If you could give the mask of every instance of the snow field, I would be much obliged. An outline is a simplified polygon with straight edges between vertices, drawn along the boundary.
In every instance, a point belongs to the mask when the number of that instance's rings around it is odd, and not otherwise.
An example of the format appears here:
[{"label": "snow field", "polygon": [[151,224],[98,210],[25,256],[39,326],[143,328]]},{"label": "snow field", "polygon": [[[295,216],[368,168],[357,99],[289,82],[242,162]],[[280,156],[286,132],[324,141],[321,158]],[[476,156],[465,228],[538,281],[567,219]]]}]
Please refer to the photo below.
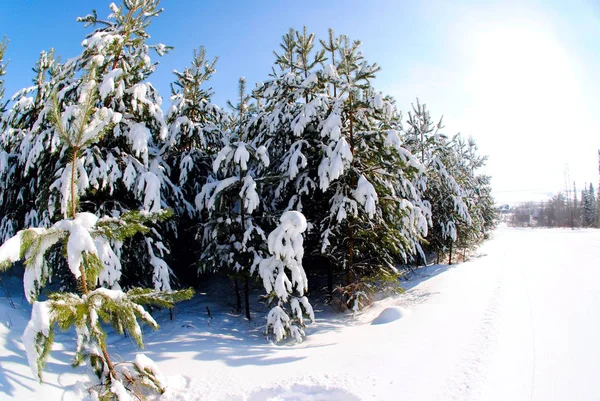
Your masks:
[{"label": "snow field", "polygon": [[[169,386],[165,395],[153,399],[163,401],[186,400],[236,401],[397,400],[600,400],[600,392],[596,384],[600,346],[597,340],[600,336],[600,298],[597,291],[600,230],[541,230],[498,228],[494,239],[484,245],[470,262],[453,266],[436,265],[421,269],[413,279],[405,283],[406,294],[384,299],[357,315],[339,315],[315,303],[317,323],[307,327],[307,338],[302,344],[277,346],[267,342],[262,333],[265,321],[259,317],[248,323],[208,296],[200,294],[193,300],[177,307],[175,321],[170,321],[166,312],[156,313],[154,317],[163,326],[156,333],[145,327],[146,353],[160,368]],[[10,286],[17,309],[13,309],[0,288],[0,399],[15,400],[52,399],[82,399],[86,388],[76,380],[85,380],[82,370],[70,368],[74,333],[59,333],[45,373],[46,384],[38,385],[31,376],[20,339],[29,318],[30,308],[20,294],[14,295],[15,280]],[[130,339],[110,334],[110,351],[124,360],[134,360],[139,351]],[[209,306],[214,319],[207,318],[204,306]],[[386,324],[370,324],[384,316]],[[388,315],[403,315],[398,319],[387,319]]]}]

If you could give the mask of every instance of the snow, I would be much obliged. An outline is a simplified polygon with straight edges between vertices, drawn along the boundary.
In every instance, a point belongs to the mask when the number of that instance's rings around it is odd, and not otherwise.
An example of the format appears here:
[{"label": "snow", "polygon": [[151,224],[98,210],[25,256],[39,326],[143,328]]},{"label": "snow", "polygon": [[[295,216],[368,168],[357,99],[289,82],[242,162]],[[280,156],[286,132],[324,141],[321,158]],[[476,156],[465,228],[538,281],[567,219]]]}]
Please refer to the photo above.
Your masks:
[{"label": "snow", "polygon": [[284,338],[286,333],[286,329],[289,325],[290,319],[289,317],[281,307],[276,306],[268,313],[267,320],[272,328],[276,341],[280,341]]},{"label": "snow", "polygon": [[162,374],[160,370],[154,361],[145,355],[143,354],[137,354],[134,361],[135,366],[141,371],[146,371],[150,373],[157,381],[160,387],[162,388],[166,387],[166,381]]},{"label": "snow", "polygon": [[280,225],[269,235],[268,242],[269,251],[273,254],[281,258],[285,261],[301,260],[303,256],[302,241],[301,233],[305,231],[307,227],[307,223],[305,218],[302,213],[295,211],[288,211],[283,214],[280,219]]},{"label": "snow", "polygon": [[46,302],[39,302],[35,301],[32,306],[31,318],[22,336],[22,341],[26,352],[28,363],[34,378],[39,377],[41,372],[39,372],[37,362],[39,354],[38,350],[37,339],[38,335],[40,334],[47,338],[49,336],[50,326],[50,312]]},{"label": "snow", "polygon": [[303,87],[309,87],[313,85],[318,83],[318,78],[316,73],[312,73],[305,78],[301,85]]},{"label": "snow", "polygon": [[247,165],[250,155],[247,149],[246,148],[246,144],[242,142],[239,142],[235,151],[234,156],[234,162],[239,165],[242,171],[244,171],[248,169]]},{"label": "snow", "polygon": [[14,263],[20,259],[21,237],[22,232],[21,231],[16,235],[10,238],[0,246],[0,265],[6,262]]},{"label": "snow", "polygon": [[219,152],[213,162],[213,173],[217,173],[220,167],[223,162],[230,154],[232,150],[231,146],[225,145]]},{"label": "snow", "polygon": [[104,237],[98,236],[94,240],[98,256],[102,263],[104,268],[100,273],[98,279],[98,284],[100,285],[104,284],[110,287],[117,285],[119,280],[121,277],[121,265],[120,260],[113,250],[108,241]]},{"label": "snow", "polygon": [[137,190],[138,194],[144,194],[144,199],[143,206],[145,211],[152,213],[160,212],[161,206],[161,195],[160,191],[161,187],[161,182],[157,175],[152,172],[147,172],[142,174],[138,183]]},{"label": "snow", "polygon": [[265,167],[269,167],[270,163],[270,161],[267,148],[265,146],[261,145],[256,150],[256,154],[258,158],[263,164]]},{"label": "snow", "polygon": [[[153,267],[153,282],[156,290],[171,291],[170,280],[169,281],[171,271],[167,263],[161,258],[156,256],[153,249],[154,242],[152,238],[146,238],[147,247],[150,258],[150,262]],[[159,247],[157,243],[155,246]]]},{"label": "snow", "polygon": [[[39,290],[40,283],[43,281],[43,278],[48,276],[48,268],[44,256],[47,250],[57,242],[61,238],[60,234],[52,233],[52,235],[44,235],[38,247],[39,252],[35,256],[32,261],[25,270],[23,278],[24,294],[28,302],[32,302],[36,300]],[[39,235],[47,231],[42,228],[33,228],[26,231],[29,231]]]},{"label": "snow", "polygon": [[325,67],[324,71],[325,75],[333,79],[335,79],[339,78],[339,76],[336,68],[334,64],[327,64]]},{"label": "snow", "polygon": [[[454,266],[434,265],[419,269],[411,280],[401,282],[407,290],[404,294],[378,301],[371,307],[355,315],[336,314],[321,303],[313,300],[317,322],[306,328],[307,336],[301,344],[277,346],[266,341],[261,333],[267,311],[248,322],[231,312],[216,295],[202,295],[174,309],[175,319],[170,322],[168,311],[153,313],[162,328],[156,332],[144,332],[146,343],[144,354],[151,358],[162,372],[169,388],[162,397],[148,397],[152,401],[260,401],[264,400],[307,401],[327,400],[342,401],[371,400],[376,401],[503,400],[526,401],[593,400],[598,398],[597,378],[600,355],[600,318],[595,311],[600,310],[598,291],[600,252],[600,230],[518,229],[500,227],[470,261]],[[56,333],[56,341],[45,372],[45,384],[39,385],[31,375],[20,336],[29,319],[30,306],[17,302],[17,287],[8,280],[17,308],[11,307],[4,292],[0,290],[0,399],[25,401],[47,399],[82,400],[88,393],[77,381],[88,380],[81,370],[70,367],[74,332]],[[108,338],[109,351],[116,352],[126,360],[135,360],[138,351],[129,339],[110,332]],[[402,308],[406,313],[400,319],[379,325],[370,324],[387,308]],[[207,318],[205,306],[210,306],[213,319]]]},{"label": "snow", "polygon": [[370,218],[373,218],[376,212],[376,205],[378,201],[378,197],[374,187],[362,174],[358,179],[357,187],[354,192],[354,197],[360,205],[361,204],[364,208],[366,213],[368,214]]},{"label": "snow", "polygon": [[399,134],[397,130],[391,129],[386,132],[386,138],[384,142],[385,145],[390,147],[397,148],[395,149],[400,148],[402,143]]},{"label": "snow", "polygon": [[105,75],[101,85],[100,84],[99,91],[100,97],[103,101],[111,93],[115,91],[115,80],[121,75],[123,71],[119,68],[115,68],[109,72]]},{"label": "snow", "polygon": [[123,174],[123,182],[128,190],[130,190],[135,182],[137,175],[136,169],[135,168],[131,162],[130,161],[127,165]]},{"label": "snow", "polygon": [[373,107],[378,110],[380,110],[383,108],[384,104],[383,98],[381,93],[379,93],[375,95],[372,101]]},{"label": "snow", "polygon": [[406,312],[402,307],[392,306],[385,309],[372,321],[371,325],[377,325],[390,323],[402,318],[406,315]]},{"label": "snow", "polygon": [[248,214],[252,214],[255,209],[259,206],[260,202],[259,196],[256,190],[256,183],[250,175],[246,175],[242,180],[242,188],[240,192],[240,198],[244,200],[244,206]]},{"label": "snow", "polygon": [[320,180],[320,188],[325,192],[329,187],[330,183],[334,181],[342,175],[346,167],[352,162],[353,156],[350,147],[344,137],[340,137],[336,142],[331,142],[326,151],[327,156],[323,158],[318,168],[318,173]]},{"label": "snow", "polygon": [[94,214],[85,212],[76,214],[75,219],[66,219],[55,223],[54,228],[70,232],[67,244],[67,257],[69,268],[77,280],[81,275],[80,266],[83,260],[83,253],[86,252],[96,255],[97,253],[96,245],[89,231],[96,223],[98,219]]},{"label": "snow", "polygon": [[8,168],[9,164],[8,163],[8,153],[2,150],[0,150],[0,178],[2,177]]},{"label": "snow", "polygon": [[201,192],[196,196],[195,200],[195,204],[198,211],[202,211],[205,207],[209,210],[214,209],[218,194],[222,191],[233,185],[240,180],[236,177],[230,177],[223,180],[207,183],[203,186]]},{"label": "snow", "polygon": [[113,380],[111,384],[111,392],[116,395],[118,401],[129,401],[133,399],[131,397],[121,382],[117,380]]},{"label": "snow", "polygon": [[135,155],[138,157],[142,156],[144,162],[144,166],[148,164],[148,142],[150,138],[150,132],[148,128],[142,123],[136,123],[129,129],[128,137]]}]

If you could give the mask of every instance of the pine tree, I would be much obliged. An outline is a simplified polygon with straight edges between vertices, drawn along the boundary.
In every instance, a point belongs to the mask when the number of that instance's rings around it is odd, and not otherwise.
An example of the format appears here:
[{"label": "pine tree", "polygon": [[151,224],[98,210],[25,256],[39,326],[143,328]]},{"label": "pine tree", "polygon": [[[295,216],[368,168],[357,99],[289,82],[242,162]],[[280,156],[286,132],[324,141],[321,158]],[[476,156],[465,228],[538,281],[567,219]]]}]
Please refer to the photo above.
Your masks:
[{"label": "pine tree", "polygon": [[[160,44],[148,46],[146,30],[152,19],[160,14],[157,0],[127,1],[119,6],[111,4],[111,14],[107,20],[98,19],[96,11],[78,20],[97,28],[82,42],[83,52],[63,65],[54,60],[53,53],[43,53],[38,65],[35,86],[24,90],[17,94],[13,108],[7,115],[6,138],[12,138],[11,153],[15,154],[14,165],[16,186],[9,182],[2,208],[5,216],[11,216],[5,227],[10,224],[14,230],[25,227],[48,226],[51,221],[68,212],[64,194],[69,184],[69,158],[65,146],[60,142],[57,130],[48,120],[48,94],[55,92],[60,108],[66,110],[64,119],[69,120],[87,86],[98,86],[97,107],[105,107],[115,115],[115,122],[102,140],[82,150],[79,159],[74,161],[79,173],[78,190],[82,196],[82,209],[100,215],[117,215],[140,209],[150,212],[159,211],[167,198],[183,204],[184,198],[177,185],[173,184],[168,177],[169,169],[160,156],[159,149],[168,134],[161,107],[163,100],[147,79],[156,68],[148,55],[151,50],[162,56],[170,47]],[[164,259],[169,251],[159,230],[155,229],[116,245],[117,253],[123,257],[123,285],[142,284],[160,289],[171,289],[171,271]],[[50,152],[44,151],[50,143]]]},{"label": "pine tree", "polygon": [[581,202],[581,222],[584,227],[596,227],[597,204],[595,192],[592,184],[590,182],[589,188],[582,191]]},{"label": "pine tree", "polygon": [[171,106],[167,113],[168,135],[167,142],[162,151],[163,158],[171,168],[170,179],[180,187],[183,198],[182,203],[177,199],[167,198],[166,203],[175,209],[177,226],[172,240],[174,253],[177,258],[175,266],[182,266],[176,272],[179,278],[188,282],[193,282],[197,272],[190,265],[197,264],[200,256],[189,252],[189,244],[201,239],[201,233],[194,229],[198,222],[196,218],[195,199],[212,172],[212,160],[223,146],[222,138],[228,116],[223,110],[211,102],[212,91],[203,87],[215,71],[216,58],[209,62],[205,50],[202,46],[194,55],[191,65],[181,72],[175,71],[176,80],[172,86]]},{"label": "pine tree", "polygon": [[[252,93],[259,105],[255,118],[249,127],[249,134],[254,140],[268,148],[271,161],[268,176],[265,180],[262,193],[263,203],[270,216],[280,216],[284,211],[293,210],[304,212],[308,219],[308,226],[305,243],[307,249],[308,269],[315,265],[327,264],[331,274],[331,264],[320,256],[320,232],[316,229],[317,225],[328,213],[327,203],[323,193],[319,189],[318,167],[323,155],[322,146],[321,125],[329,113],[327,101],[324,94],[325,82],[320,76],[322,72],[320,63],[324,61],[323,52],[314,51],[314,35],[308,34],[305,29],[302,33],[291,30],[283,37],[281,46],[282,50],[281,54],[276,53],[275,67],[269,81],[261,85]],[[276,220],[267,222],[269,226],[276,226]]]},{"label": "pine tree", "polygon": [[73,63],[62,65],[56,59],[53,51],[47,52],[43,51],[33,70],[37,73],[32,86],[21,90],[12,97],[13,105],[4,116],[0,144],[6,153],[5,159],[4,179],[0,181],[0,214],[2,218],[0,225],[0,239],[5,240],[13,236],[15,232],[24,227],[49,226],[55,207],[49,204],[49,186],[54,179],[56,155],[60,150],[60,139],[46,117],[45,107],[49,102],[51,93],[60,91],[64,86],[64,82],[74,74]]},{"label": "pine tree", "polygon": [[494,200],[491,194],[490,176],[482,175],[477,171],[485,165],[487,158],[478,155],[476,142],[471,138],[466,141],[459,135],[455,135],[452,142],[456,155],[457,165],[455,178],[463,190],[463,198],[468,208],[471,224],[458,224],[457,229],[457,247],[463,251],[463,260],[468,251],[472,250],[488,238],[489,234],[496,224],[497,216]]},{"label": "pine tree", "polygon": [[[147,29],[150,24],[162,11],[158,6],[158,0],[127,1],[119,6],[112,4],[108,23],[98,19],[95,12],[79,19],[87,25],[97,27],[83,43],[84,49],[79,59],[82,69],[97,66],[100,104],[122,115],[120,121],[98,146],[91,147],[84,158],[84,169],[88,172],[90,185],[94,191],[87,201],[92,202],[97,213],[115,215],[140,208],[150,212],[158,211],[168,198],[183,201],[183,196],[177,186],[171,182],[168,176],[168,168],[160,156],[159,149],[166,139],[167,127],[161,107],[162,99],[148,79],[157,67],[150,59],[150,50],[161,56],[172,48],[163,44],[149,45]],[[171,271],[163,258],[169,252],[159,231],[154,229],[139,239],[135,238],[122,245],[125,256],[124,273],[128,284],[141,284],[167,290],[171,288],[170,277]],[[140,269],[139,261],[148,268]],[[108,197],[112,198],[112,202],[103,202]]]},{"label": "pine tree", "polygon": [[[331,244],[330,251],[337,255],[347,272],[347,286],[344,290],[349,307],[356,310],[372,290],[368,279],[394,278],[396,264],[410,262],[414,256],[421,253],[420,243],[427,232],[427,206],[421,202],[418,187],[422,185],[422,166],[411,153],[404,148],[399,132],[401,117],[396,110],[392,99],[375,92],[371,84],[379,67],[375,64],[367,64],[360,51],[360,41],[351,42],[343,36],[339,51],[338,78],[334,78],[341,120],[341,139],[333,138],[329,144],[328,156],[320,166],[321,189],[331,191],[330,211],[323,234],[323,241]],[[348,153],[344,156],[343,169],[336,180],[336,151],[347,147]],[[345,255],[337,253],[345,247]],[[330,233],[337,233],[336,237],[330,238]]]},{"label": "pine tree", "polygon": [[225,145],[213,159],[213,172],[194,201],[199,212],[207,211],[208,215],[203,225],[202,237],[204,248],[200,261],[202,271],[228,271],[239,277],[244,280],[245,314],[247,319],[251,319],[249,304],[249,280],[263,254],[262,245],[267,241],[264,232],[254,215],[260,207],[260,198],[257,183],[262,172],[269,164],[269,157],[265,147],[249,143],[246,130],[251,108],[245,88],[245,78],[239,80],[239,99],[236,105],[230,104],[236,114],[230,124],[230,130],[224,139]]},{"label": "pine tree", "polygon": [[305,335],[304,330],[304,317],[308,317],[311,321],[315,320],[314,311],[305,294],[308,288],[307,277],[302,265],[304,251],[302,233],[307,229],[307,222],[302,213],[295,211],[287,211],[281,216],[279,225],[268,236],[268,248],[271,256],[260,261],[258,270],[267,292],[268,304],[275,305],[269,312],[267,318],[267,334],[272,335],[276,341],[280,341],[289,335],[300,343]]},{"label": "pine tree", "polygon": [[[99,141],[119,120],[119,115],[106,107],[98,107],[95,80],[96,73],[93,67],[87,76],[81,78],[86,84],[79,98],[79,103],[62,108],[56,93],[53,97],[52,108],[47,108],[49,121],[53,124],[71,160],[67,166],[69,180],[64,192],[65,217],[48,228],[33,228],[20,231],[0,247],[0,267],[6,268],[20,259],[25,263],[24,289],[28,300],[33,303],[31,319],[22,337],[33,374],[41,380],[44,364],[50,352],[56,325],[62,330],[75,326],[77,336],[75,367],[89,361],[101,383],[90,390],[100,399],[129,400],[131,392],[141,397],[141,387],[164,393],[165,383],[159,370],[149,358],[140,353],[133,362],[115,363],[109,355],[103,323],[110,323],[117,333],[128,332],[139,346],[143,347],[142,334],[138,320],[158,329],[158,325],[142,305],[170,307],[176,302],[191,298],[193,291],[166,292],[137,288],[125,292],[98,286],[118,280],[120,260],[110,244],[149,230],[146,223],[158,218],[164,218],[168,213],[158,211],[154,216],[146,213],[132,212],[126,213],[117,218],[105,216],[100,218],[90,212],[78,212],[81,193],[82,170],[78,165],[79,155]],[[47,301],[37,302],[38,294],[52,275],[52,267],[46,260],[47,253],[56,243],[65,247],[69,270],[80,285],[80,293],[55,292],[49,295]]]},{"label": "pine tree", "polygon": [[[336,39],[331,30],[329,42],[322,42],[324,48],[318,51],[313,50],[314,36],[291,31],[283,37],[282,54],[276,54],[281,73],[274,72],[274,78],[259,89],[258,95],[265,99],[265,105],[256,121],[257,131],[263,135],[266,146],[273,150],[271,157],[275,164],[273,170],[281,173],[274,180],[273,201],[269,204],[275,210],[301,210],[307,215],[310,229],[307,234],[308,254],[317,253],[328,258],[331,264],[347,274],[347,284],[352,284],[353,290],[345,289],[352,308],[361,304],[352,294],[366,294],[363,277],[394,275],[396,262],[409,259],[420,251],[420,243],[427,230],[424,207],[415,186],[419,182],[420,167],[415,158],[401,146],[398,128],[400,120],[391,99],[375,93],[370,84],[378,67],[363,60],[359,42],[351,42],[344,36]],[[326,64],[325,56],[328,50],[335,64]]]},{"label": "pine tree", "polygon": [[426,179],[426,188],[423,194],[424,199],[431,205],[430,228],[427,238],[429,250],[438,254],[438,260],[440,253],[448,253],[451,265],[453,247],[458,239],[458,229],[459,225],[471,226],[472,222],[467,203],[465,201],[465,194],[455,177],[459,176],[459,161],[450,140],[438,131],[443,128],[442,119],[435,125],[425,105],[420,103],[418,98],[407,121],[408,127],[406,131],[407,139],[407,145],[411,151],[420,156],[421,162],[425,167]]}]

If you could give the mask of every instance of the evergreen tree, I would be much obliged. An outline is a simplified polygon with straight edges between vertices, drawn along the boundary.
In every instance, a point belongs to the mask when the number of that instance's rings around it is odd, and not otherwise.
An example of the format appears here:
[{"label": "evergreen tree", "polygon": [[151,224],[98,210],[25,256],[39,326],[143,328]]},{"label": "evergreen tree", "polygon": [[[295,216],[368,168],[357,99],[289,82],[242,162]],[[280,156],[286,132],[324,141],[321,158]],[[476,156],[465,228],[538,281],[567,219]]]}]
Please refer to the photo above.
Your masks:
[{"label": "evergreen tree", "polygon": [[49,226],[55,207],[49,204],[49,187],[54,178],[56,159],[61,147],[59,138],[47,118],[45,109],[50,100],[51,93],[60,91],[64,87],[64,83],[74,74],[73,62],[62,65],[56,60],[53,50],[49,52],[42,51],[34,69],[36,75],[32,86],[21,90],[12,97],[13,105],[4,116],[2,130],[0,137],[0,146],[5,152],[4,179],[0,181],[0,214],[2,218],[0,225],[0,238],[5,240],[13,236],[15,232],[24,227]]},{"label": "evergreen tree", "polygon": [[[327,265],[331,277],[331,265],[320,253],[321,244],[320,233],[316,226],[328,213],[327,200],[319,189],[318,167],[323,155],[322,124],[329,113],[329,104],[324,93],[326,82],[321,76],[323,72],[320,63],[324,61],[322,52],[316,52],[314,35],[308,34],[305,29],[302,33],[291,30],[283,37],[281,54],[276,53],[275,67],[269,81],[261,85],[252,93],[259,105],[256,116],[249,128],[249,133],[253,140],[269,149],[271,165],[263,187],[262,196],[265,208],[270,216],[280,216],[284,211],[293,210],[303,212],[308,218],[305,245],[307,249],[305,258],[307,267]],[[277,221],[268,221],[269,226],[275,226]],[[330,293],[334,284],[330,281]]]},{"label": "evergreen tree", "polygon": [[[250,114],[249,98],[245,90],[245,78],[239,80],[239,97],[237,105],[231,105],[236,113],[230,124],[231,129],[224,138],[225,145],[214,158],[212,174],[196,198],[196,206],[199,212],[207,211],[208,215],[203,225],[203,252],[200,259],[201,269],[205,271],[227,271],[241,277],[244,281],[245,309],[246,318],[251,319],[249,304],[249,280],[262,256],[262,248],[266,240],[263,230],[254,217],[254,213],[258,211],[261,203],[257,183],[262,172],[269,164],[269,158],[265,147],[247,142],[246,128]],[[236,292],[238,290],[236,276]]]},{"label": "evergreen tree", "polygon": [[[82,42],[83,52],[63,65],[54,61],[53,53],[43,54],[38,65],[35,86],[22,91],[16,95],[15,104],[7,118],[8,126],[5,137],[15,142],[10,146],[16,157],[12,166],[15,170],[17,187],[9,182],[2,208],[5,216],[10,216],[12,228],[46,226],[60,215],[66,216],[68,209],[64,192],[68,190],[70,179],[69,166],[71,162],[66,147],[59,140],[58,130],[48,121],[49,109],[48,94],[55,92],[59,108],[66,110],[64,114],[65,123],[73,120],[72,112],[81,101],[81,96],[89,90],[88,86],[98,87],[99,92],[95,106],[104,107],[114,115],[115,122],[102,140],[82,150],[75,161],[79,176],[77,191],[82,196],[82,209],[100,215],[119,215],[139,208],[151,213],[160,210],[167,196],[183,203],[184,199],[179,188],[169,180],[167,167],[159,154],[159,147],[166,137],[167,129],[161,108],[162,99],[147,79],[155,69],[148,53],[154,49],[160,56],[170,49],[167,45],[147,45],[148,34],[146,30],[152,19],[160,14],[157,0],[127,1],[120,6],[111,3],[112,12],[107,20],[100,20],[95,12],[78,20],[97,28]],[[158,230],[154,229],[114,245],[123,262],[123,284],[128,285],[139,283],[153,286],[157,289],[170,289],[170,270],[164,259],[168,250]],[[50,152],[45,151],[50,143]]]},{"label": "evergreen tree", "polygon": [[170,179],[180,187],[184,199],[180,203],[178,199],[167,198],[167,203],[175,209],[177,225],[172,247],[177,258],[175,266],[181,266],[176,272],[178,277],[187,282],[193,282],[197,272],[190,265],[198,264],[199,254],[189,252],[189,244],[202,238],[195,228],[197,222],[194,204],[196,195],[200,192],[212,172],[212,161],[217,152],[223,147],[222,137],[227,119],[226,113],[211,102],[212,91],[203,87],[215,71],[216,58],[211,61],[207,60],[205,50],[202,46],[198,51],[194,51],[194,57],[190,67],[186,67],[182,72],[175,71],[176,80],[172,87],[171,106],[167,113],[168,135],[167,143],[162,150],[163,158],[171,169]]},{"label": "evergreen tree", "polygon": [[[346,289],[349,306],[356,310],[370,289],[362,278],[394,277],[396,263],[406,263],[421,252],[420,242],[427,233],[426,217],[428,208],[422,203],[418,189],[422,184],[422,167],[412,154],[403,147],[399,132],[401,116],[397,113],[392,99],[375,92],[371,84],[379,67],[375,64],[367,64],[360,51],[360,41],[351,42],[344,36],[339,49],[338,77],[334,79],[341,120],[341,139],[331,138],[327,154],[319,169],[321,190],[331,190],[330,213],[325,224],[323,239],[325,243],[330,242],[331,248],[348,272]],[[344,169],[339,172],[339,179],[334,180],[338,163],[334,158],[337,149],[345,149],[349,152],[342,157]],[[337,232],[333,243],[328,235]],[[337,253],[345,247],[345,254]]]},{"label": "evergreen tree", "polygon": [[[33,305],[31,318],[22,337],[33,374],[41,380],[44,363],[50,352],[56,325],[62,330],[75,326],[77,336],[75,367],[88,361],[101,382],[90,390],[100,399],[130,400],[130,392],[142,397],[141,388],[148,388],[162,393],[165,389],[164,379],[155,364],[146,356],[139,354],[133,362],[116,364],[109,355],[103,323],[109,323],[120,335],[127,331],[139,346],[143,346],[142,334],[138,320],[156,329],[158,325],[142,305],[171,307],[174,302],[191,298],[193,291],[166,292],[137,288],[124,292],[119,289],[107,289],[99,284],[111,285],[120,275],[120,260],[110,244],[149,230],[146,223],[154,219],[165,217],[165,213],[157,211],[154,216],[137,212],[129,212],[117,218],[105,216],[100,218],[90,212],[78,212],[81,190],[82,169],[78,165],[79,155],[102,138],[119,120],[118,114],[106,107],[98,107],[93,68],[87,76],[80,78],[86,83],[77,103],[61,108],[58,95],[54,95],[51,109],[47,108],[48,116],[69,156],[68,172],[69,180],[62,194],[66,206],[65,217],[48,228],[33,228],[20,231],[0,247],[0,267],[6,268],[20,259],[25,265],[24,287],[27,298]],[[46,260],[47,253],[56,243],[65,248],[69,270],[80,285],[80,293],[57,292],[49,295],[47,301],[37,302],[37,296],[52,275],[52,267]]]},{"label": "evergreen tree", "polygon": [[596,227],[597,204],[596,197],[593,185],[590,182],[589,188],[582,191],[581,202],[581,222],[584,227]]},{"label": "evergreen tree", "polygon": [[491,193],[490,178],[489,176],[479,174],[477,170],[485,165],[487,158],[478,155],[476,142],[471,138],[466,141],[459,135],[455,135],[452,142],[458,164],[456,170],[456,180],[463,190],[463,198],[467,205],[469,214],[471,218],[471,224],[459,224],[457,228],[457,247],[463,250],[463,259],[467,251],[475,248],[484,240],[488,238],[490,231],[496,226],[497,213]]},{"label": "evergreen tree", "polygon": [[301,342],[305,334],[303,329],[305,316],[314,321],[315,319],[313,308],[304,294],[308,287],[306,274],[302,266],[302,259],[304,254],[302,233],[307,229],[307,221],[299,211],[287,211],[281,216],[279,225],[268,236],[268,248],[271,256],[260,261],[258,269],[268,295],[268,303],[274,306],[267,315],[267,333],[274,336],[275,341],[280,341],[289,335],[294,338],[297,342]]},{"label": "evergreen tree", "polygon": [[407,134],[407,147],[420,157],[420,161],[425,167],[427,182],[423,196],[431,206],[430,229],[427,237],[429,250],[439,254],[449,252],[449,263],[452,263],[452,249],[458,238],[458,229],[460,225],[470,226],[472,222],[464,191],[456,180],[460,166],[459,161],[450,140],[438,131],[443,128],[442,119],[435,125],[425,105],[420,103],[418,99],[415,106],[413,104],[413,110],[409,113]]},{"label": "evergreen tree", "polygon": [[[301,210],[309,217],[308,250],[327,257],[334,266],[347,273],[347,283],[353,286],[345,289],[350,307],[360,306],[356,294],[366,294],[363,277],[394,274],[397,261],[409,259],[421,249],[419,244],[428,229],[416,185],[421,168],[415,158],[401,146],[398,130],[399,116],[391,100],[375,93],[369,82],[380,67],[365,62],[359,49],[361,42],[351,42],[345,37],[334,39],[333,31],[321,51],[313,51],[314,36],[301,33],[291,31],[284,36],[281,55],[277,55],[277,63],[282,71],[257,91],[266,101],[257,122],[258,130],[268,137],[263,141],[273,152],[270,159],[281,162],[274,170],[280,172],[271,204],[274,209]],[[325,64],[326,51],[332,53],[333,64]]]},{"label": "evergreen tree", "polygon": [[167,114],[167,123],[169,128],[167,141],[168,163],[173,169],[172,174],[174,182],[178,182],[185,196],[185,210],[179,210],[178,214],[188,214],[192,216],[194,212],[194,197],[199,191],[211,167],[211,159],[222,147],[222,128],[226,115],[219,107],[211,103],[212,89],[204,89],[203,85],[215,71],[216,58],[211,61],[207,60],[205,49],[194,50],[194,56],[191,66],[185,68],[183,72],[175,71],[176,80],[172,87],[171,106]]}]

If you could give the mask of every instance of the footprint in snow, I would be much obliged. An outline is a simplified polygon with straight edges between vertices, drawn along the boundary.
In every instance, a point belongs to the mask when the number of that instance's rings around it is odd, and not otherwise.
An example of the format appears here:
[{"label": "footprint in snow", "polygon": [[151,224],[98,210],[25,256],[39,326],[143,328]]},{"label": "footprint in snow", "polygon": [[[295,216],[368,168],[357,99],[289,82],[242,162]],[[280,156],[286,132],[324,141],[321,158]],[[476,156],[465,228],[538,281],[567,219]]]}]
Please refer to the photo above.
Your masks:
[{"label": "footprint in snow", "polygon": [[249,395],[246,401],[359,401],[360,398],[350,393],[344,389],[338,388],[328,388],[321,386],[294,385],[289,388],[279,387],[264,389],[259,390]]}]

